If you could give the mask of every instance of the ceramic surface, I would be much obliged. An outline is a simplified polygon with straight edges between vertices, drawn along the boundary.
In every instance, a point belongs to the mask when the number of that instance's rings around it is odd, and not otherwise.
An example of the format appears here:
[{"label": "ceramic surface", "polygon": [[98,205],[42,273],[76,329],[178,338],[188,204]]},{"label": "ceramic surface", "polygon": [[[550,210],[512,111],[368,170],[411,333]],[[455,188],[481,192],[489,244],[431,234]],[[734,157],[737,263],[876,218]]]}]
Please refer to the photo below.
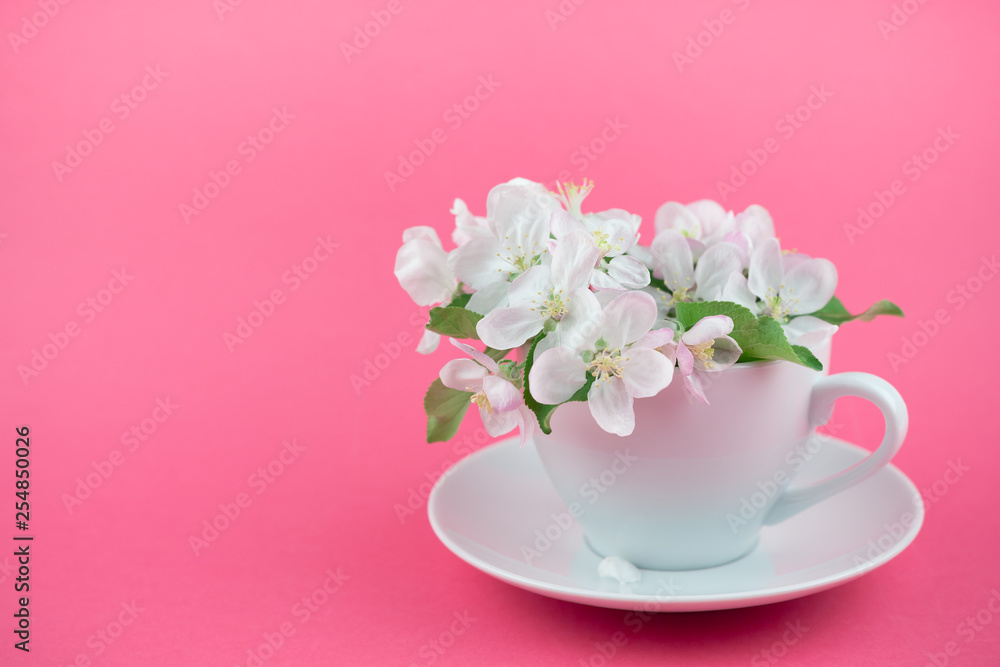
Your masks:
[{"label": "ceramic surface", "polygon": [[[762,528],[757,544],[743,557],[719,567],[696,570],[668,571],[643,570],[641,581],[627,586],[598,576],[600,557],[586,543],[579,522],[570,517],[569,510],[552,487],[534,446],[520,447],[516,438],[492,445],[463,459],[436,483],[427,505],[430,522],[441,542],[462,559],[490,575],[524,589],[563,600],[604,607],[656,611],[695,611],[733,608],[772,603],[818,592],[857,578],[894,558],[915,538],[923,521],[923,505],[914,484],[892,464],[882,467],[869,478],[779,524]],[[820,445],[801,468],[797,480],[811,484],[860,462],[869,452],[840,440],[821,436]]]}]

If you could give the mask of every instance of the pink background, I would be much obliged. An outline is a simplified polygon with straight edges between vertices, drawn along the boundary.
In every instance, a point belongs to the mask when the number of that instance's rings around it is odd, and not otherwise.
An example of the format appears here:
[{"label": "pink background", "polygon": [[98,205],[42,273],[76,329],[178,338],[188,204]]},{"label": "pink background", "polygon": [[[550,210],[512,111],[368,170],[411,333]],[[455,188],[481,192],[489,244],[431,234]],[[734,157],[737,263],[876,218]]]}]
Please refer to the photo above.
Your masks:
[{"label": "pink background", "polygon": [[[893,381],[910,405],[912,430],[896,462],[931,497],[926,525],[915,543],[888,566],[831,592],[762,608],[656,617],[613,660],[614,664],[746,664],[780,640],[788,622],[811,629],[787,654],[788,664],[921,665],[954,640],[961,650],[949,665],[1000,663],[1000,619],[980,629],[967,644],[957,625],[983,608],[1000,583],[997,502],[995,311],[1000,280],[985,281],[968,299],[956,293],[1000,247],[995,211],[998,141],[999,8],[992,2],[903,2],[914,14],[883,36],[893,2],[587,2],[557,23],[558,2],[402,2],[400,12],[349,62],[339,46],[389,3],[246,0],[221,15],[212,0],[71,2],[12,0],[0,8],[0,152],[0,362],[2,535],[13,532],[14,426],[31,425],[32,638],[30,658],[12,649],[13,575],[0,568],[0,665],[236,665],[285,622],[296,631],[265,664],[429,664],[428,646],[464,611],[476,619],[435,664],[583,664],[623,626],[623,613],[550,600],[501,584],[460,561],[435,540],[422,507],[401,522],[393,508],[455,457],[451,444],[424,444],[421,395],[451,352],[421,358],[412,351],[419,313],[391,275],[402,228],[427,223],[447,235],[456,195],[482,215],[488,188],[511,177],[595,179],[592,209],[623,206],[642,215],[648,243],[656,205],[719,195],[717,183],[772,137],[779,149],[724,202],[737,211],[756,201],[772,210],[783,245],[832,259],[840,269],[839,295],[851,309],[891,297],[909,317],[848,325],[837,337],[833,371],[866,370]],[[871,406],[846,401],[834,416],[843,436],[871,447],[882,427]],[[404,182],[390,189],[384,175],[438,127],[446,138]],[[223,337],[277,288],[285,301],[232,352]],[[187,225],[179,208],[231,160],[240,171]],[[251,503],[197,556],[188,540],[238,496]],[[104,121],[113,128],[71,172],[57,175],[52,165]],[[63,498],[113,455],[120,464],[71,513]],[[290,272],[316,249],[318,236],[340,245],[296,290]],[[858,237],[847,227],[897,179],[895,202]],[[242,142],[268,125],[276,108],[295,115],[252,160]],[[304,621],[298,603],[324,584],[327,569],[350,577]],[[940,128],[959,135],[915,182],[910,159],[933,145]],[[110,646],[91,638],[133,601],[143,610]],[[368,386],[350,381],[402,334],[405,346]],[[270,483],[252,475],[279,455],[286,438],[305,448]],[[18,371],[51,336],[66,346],[25,382]],[[444,113],[476,91],[480,76],[497,84],[466,119]],[[808,101],[812,87],[832,92],[797,128],[777,122]],[[165,72],[130,110],[115,100],[142,83],[148,67]],[[706,47],[681,69],[673,57],[700,35]],[[122,266],[131,279],[117,295],[105,290]],[[969,468],[954,484],[944,481],[951,461]],[[944,321],[930,337],[917,333],[936,313]],[[151,435],[122,443],[122,434],[144,424]],[[908,363],[890,362],[917,335]],[[577,151],[587,143],[603,151],[590,160]],[[156,404],[168,398],[176,406],[168,416]]]}]

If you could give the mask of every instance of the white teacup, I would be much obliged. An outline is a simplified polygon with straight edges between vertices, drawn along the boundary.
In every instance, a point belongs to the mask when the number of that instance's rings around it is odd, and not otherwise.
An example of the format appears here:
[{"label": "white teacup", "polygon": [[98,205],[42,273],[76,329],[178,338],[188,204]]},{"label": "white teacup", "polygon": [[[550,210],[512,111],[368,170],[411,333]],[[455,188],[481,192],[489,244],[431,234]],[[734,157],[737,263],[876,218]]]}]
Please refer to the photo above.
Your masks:
[{"label": "white teacup", "polygon": [[[907,409],[899,393],[884,379],[865,373],[824,374],[786,361],[742,363],[710,376],[706,391],[710,406],[688,398],[679,376],[656,397],[635,400],[635,431],[625,438],[600,430],[584,402],[564,403],[551,417],[552,434],[534,437],[543,464],[560,497],[576,513],[590,547],[601,556],[619,556],[644,569],[678,570],[714,567],[740,558],[755,548],[762,526],[782,522],[810,506],[870,477],[893,458],[904,440],[908,423]],[[882,411],[886,426],[882,445],[861,463],[818,483],[788,488],[808,449],[815,453],[815,427],[829,421],[836,398],[849,395],[868,399]],[[814,352],[828,366],[830,340]]]}]

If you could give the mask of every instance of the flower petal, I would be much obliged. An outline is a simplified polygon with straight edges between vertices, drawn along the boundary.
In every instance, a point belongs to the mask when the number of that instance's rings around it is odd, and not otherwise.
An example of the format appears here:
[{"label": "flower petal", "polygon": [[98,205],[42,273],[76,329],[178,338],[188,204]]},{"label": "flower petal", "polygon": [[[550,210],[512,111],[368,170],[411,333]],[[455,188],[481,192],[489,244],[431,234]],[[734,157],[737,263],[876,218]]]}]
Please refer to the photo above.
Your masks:
[{"label": "flower petal", "polygon": [[808,254],[797,252],[790,252],[782,251],[782,260],[783,274],[786,275],[797,265],[811,259],[811,258]]},{"label": "flower petal", "polygon": [[782,325],[789,343],[793,345],[801,345],[811,349],[816,347],[824,342],[837,331],[839,327],[812,316],[801,316],[790,319],[789,323]]},{"label": "flower petal", "polygon": [[441,339],[441,335],[435,332],[425,329],[419,342],[416,348],[416,351],[421,354],[430,354],[436,351]]},{"label": "flower petal", "polygon": [[528,377],[531,396],[537,401],[544,404],[555,405],[565,402],[575,394],[586,382],[586,365],[579,354],[567,348],[557,347],[546,351],[535,359]]},{"label": "flower petal", "polygon": [[507,279],[512,267],[499,258],[500,245],[494,237],[486,237],[472,240],[452,251],[448,257],[449,263],[457,278],[475,290],[480,290],[498,281]]},{"label": "flower petal", "polygon": [[588,404],[592,415],[600,427],[607,432],[623,436],[629,435],[633,432],[635,424],[632,396],[621,379],[614,377],[604,381],[595,381],[588,393]]},{"label": "flower petal", "polygon": [[523,402],[523,398],[521,392],[509,381],[495,375],[489,375],[483,379],[483,390],[487,398],[495,411],[504,412],[509,412],[517,409]]},{"label": "flower petal", "polygon": [[675,366],[677,359],[677,353],[678,349],[683,348],[683,344],[675,342],[670,342],[657,348],[667,359],[671,366]]},{"label": "flower petal", "polygon": [[585,221],[604,221],[613,219],[625,221],[628,224],[631,231],[631,235],[636,241],[641,223],[641,216],[629,212],[622,209],[609,209],[604,211],[589,214],[585,215]]},{"label": "flower petal", "polygon": [[685,238],[680,232],[673,230],[666,230],[659,233],[655,238],[650,248],[654,258],[654,262],[668,288],[672,291],[680,289],[689,289],[694,287],[694,261],[690,246]]},{"label": "flower petal", "polygon": [[589,235],[587,228],[577,219],[563,209],[557,209],[552,212],[550,216],[550,230],[552,234],[556,239],[560,239],[574,232],[582,232]]},{"label": "flower petal", "polygon": [[499,366],[492,358],[469,345],[461,342],[453,338],[448,339],[452,345],[462,351],[486,369],[490,373],[494,374],[499,372]]},{"label": "flower petal", "polygon": [[652,296],[645,292],[638,291],[624,293],[614,298],[604,309],[604,321],[601,333],[610,348],[620,348],[637,340],[650,331],[657,317],[657,310],[656,303]]},{"label": "flower petal", "polygon": [[621,292],[627,288],[607,273],[597,269],[593,269],[590,278],[590,285],[594,290],[599,292],[606,291],[612,291]]},{"label": "flower petal", "polygon": [[704,199],[687,204],[687,209],[697,217],[701,224],[701,234],[698,238],[705,240],[715,236],[721,236],[728,231],[727,226],[732,224],[729,212],[716,201]]},{"label": "flower petal", "polygon": [[607,236],[607,243],[610,247],[605,253],[605,257],[616,257],[626,252],[634,245],[636,240],[632,222],[618,218],[596,219],[591,217],[588,221],[596,227],[593,231],[599,231]]},{"label": "flower petal", "polygon": [[641,398],[654,396],[669,385],[673,377],[674,365],[661,353],[652,349],[632,346],[628,351],[623,353],[623,368],[622,379],[631,395],[637,398]]},{"label": "flower petal", "polygon": [[684,387],[690,395],[707,405],[709,404],[700,375],[697,372],[684,376]]},{"label": "flower petal", "polygon": [[781,252],[777,239],[772,238],[765,240],[753,250],[751,255],[748,276],[748,286],[752,293],[762,299],[766,299],[767,295],[777,296],[780,291],[783,274]]},{"label": "flower petal", "polygon": [[416,239],[421,239],[429,241],[438,248],[443,248],[441,241],[435,229],[429,226],[414,226],[404,230],[402,238],[404,244]]},{"label": "flower petal", "polygon": [[512,264],[522,257],[529,260],[545,252],[549,235],[549,220],[551,212],[540,205],[537,197],[529,194],[523,189],[503,191],[497,200],[493,220],[500,246],[500,256]]},{"label": "flower petal", "polygon": [[660,206],[656,212],[654,219],[655,228],[658,234],[665,230],[675,230],[693,238],[701,238],[701,224],[697,216],[681,203],[670,201]]},{"label": "flower petal", "polygon": [[694,275],[697,286],[697,293],[700,298],[709,301],[718,300],[731,275],[735,273],[741,274],[743,266],[743,252],[736,244],[725,242],[720,242],[706,249],[698,261]]},{"label": "flower petal", "polygon": [[728,336],[721,336],[714,340],[713,347],[714,353],[711,361],[711,365],[702,363],[700,370],[707,372],[716,372],[728,369],[736,363],[742,353],[742,350],[736,341]]},{"label": "flower petal", "polygon": [[520,432],[521,446],[522,448],[533,435],[537,425],[537,420],[533,412],[527,406],[522,404],[515,412],[517,422]]},{"label": "flower petal", "polygon": [[750,290],[748,286],[747,279],[740,273],[735,273],[730,275],[721,295],[722,300],[729,301],[745,307],[757,314],[758,310],[757,298]]},{"label": "flower petal", "polygon": [[704,253],[708,246],[700,240],[688,237],[686,240],[691,251],[693,262],[698,262],[700,258]]},{"label": "flower petal", "polygon": [[553,288],[551,276],[551,270],[549,266],[540,265],[532,267],[518,277],[512,282],[508,291],[509,306],[519,306],[532,307],[538,309],[549,296]]},{"label": "flower petal", "polygon": [[524,178],[516,177],[506,183],[497,185],[492,188],[487,197],[487,220],[491,229],[496,229],[495,222],[501,208],[500,203],[501,199],[507,196],[526,201],[532,201],[545,211],[546,218],[554,210],[560,209],[561,206],[555,196],[542,185]]},{"label": "flower petal", "polygon": [[739,231],[728,232],[721,241],[736,245],[740,249],[741,257],[741,271],[748,266],[751,247],[752,246],[747,235]]},{"label": "flower petal", "polygon": [[508,291],[511,284],[504,280],[492,283],[473,293],[465,308],[481,315],[485,315],[500,307],[504,307],[508,305]]},{"label": "flower petal", "polygon": [[488,376],[488,371],[479,364],[471,359],[460,358],[451,360],[444,365],[439,373],[439,377],[444,385],[449,388],[461,391],[477,392],[482,390],[484,378]]},{"label": "flower petal", "polygon": [[494,236],[493,232],[487,225],[485,218],[475,216],[471,213],[463,200],[456,198],[450,212],[456,217],[456,226],[452,233],[452,239],[456,246],[460,246],[476,238],[489,238]]},{"label": "flower petal", "polygon": [[657,307],[657,318],[653,326],[654,330],[669,326],[673,327],[671,323],[673,320],[669,316],[670,311],[674,308],[672,297],[669,293],[654,287],[646,287],[641,290],[647,293],[653,297]]},{"label": "flower petal", "polygon": [[608,274],[626,288],[633,289],[638,289],[650,285],[650,274],[648,268],[639,260],[633,257],[622,255],[611,259],[608,266]]},{"label": "flower petal", "polygon": [[632,345],[631,349],[635,349],[640,347],[645,348],[659,348],[672,342],[674,335],[674,331],[669,328],[662,328],[653,330],[643,336]]},{"label": "flower petal", "polygon": [[558,245],[552,254],[551,275],[552,284],[555,288],[569,291],[584,287],[589,284],[591,272],[597,262],[601,252],[595,244],[592,236],[584,231],[577,231],[566,235],[558,241]]},{"label": "flower petal", "polygon": [[723,315],[706,316],[700,320],[690,329],[682,335],[681,339],[684,344],[691,346],[701,344],[719,338],[728,334],[733,330],[734,326],[733,320],[729,316]]},{"label": "flower petal", "polygon": [[499,412],[495,410],[490,412],[483,408],[480,408],[480,413],[483,424],[486,430],[491,436],[495,437],[507,434],[518,425],[517,411]]},{"label": "flower petal", "polygon": [[577,351],[593,348],[594,344],[599,337],[604,320],[604,313],[596,296],[589,289],[583,288],[571,292],[566,300],[568,312],[558,323],[553,333],[561,346]]},{"label": "flower petal", "polygon": [[754,247],[767,239],[775,236],[774,224],[770,214],[764,207],[752,204],[736,217],[736,228],[748,237],[751,247]]},{"label": "flower petal", "polygon": [[532,311],[528,306],[515,306],[504,308],[495,309],[478,322],[476,328],[481,340],[490,347],[497,349],[511,349],[524,344],[527,340],[541,331],[545,318],[538,310]]},{"label": "flower petal", "polygon": [[682,343],[678,345],[677,344],[676,353],[677,364],[683,376],[689,376],[693,372],[694,366],[694,359],[692,354],[688,348]]},{"label": "flower petal", "polygon": [[628,252],[629,255],[634,257],[640,261],[649,268],[653,268],[654,264],[653,255],[647,247],[636,244],[632,246]]},{"label": "flower petal", "polygon": [[781,289],[781,301],[787,308],[789,314],[808,314],[821,309],[832,297],[835,291],[838,277],[836,268],[829,260],[817,258],[806,260],[796,264],[784,277],[784,283]]},{"label": "flower petal", "polygon": [[394,272],[400,284],[417,305],[425,306],[443,302],[449,299],[457,286],[457,281],[447,262],[447,255],[440,246],[440,241],[436,244],[426,238],[412,238],[401,246],[397,253]]}]

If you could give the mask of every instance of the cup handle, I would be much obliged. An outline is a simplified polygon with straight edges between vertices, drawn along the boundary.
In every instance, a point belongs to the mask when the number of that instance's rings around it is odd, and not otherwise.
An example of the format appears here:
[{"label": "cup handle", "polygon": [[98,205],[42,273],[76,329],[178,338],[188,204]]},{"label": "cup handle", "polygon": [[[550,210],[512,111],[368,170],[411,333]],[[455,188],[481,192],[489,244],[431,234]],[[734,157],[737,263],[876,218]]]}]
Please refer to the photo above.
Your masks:
[{"label": "cup handle", "polygon": [[855,372],[846,372],[820,378],[813,386],[808,415],[810,429],[828,422],[832,415],[835,401],[841,396],[855,396],[866,399],[880,409],[885,421],[885,434],[879,447],[862,461],[849,468],[823,480],[809,485],[786,489],[765,519],[765,525],[774,525],[792,517],[807,508],[843,490],[868,479],[891,460],[902,444],[908,428],[908,413],[905,403],[896,389],[884,379],[867,373]]}]

